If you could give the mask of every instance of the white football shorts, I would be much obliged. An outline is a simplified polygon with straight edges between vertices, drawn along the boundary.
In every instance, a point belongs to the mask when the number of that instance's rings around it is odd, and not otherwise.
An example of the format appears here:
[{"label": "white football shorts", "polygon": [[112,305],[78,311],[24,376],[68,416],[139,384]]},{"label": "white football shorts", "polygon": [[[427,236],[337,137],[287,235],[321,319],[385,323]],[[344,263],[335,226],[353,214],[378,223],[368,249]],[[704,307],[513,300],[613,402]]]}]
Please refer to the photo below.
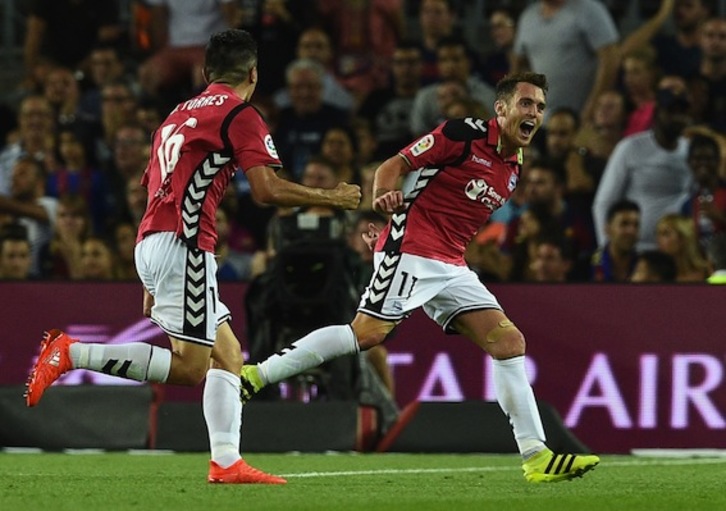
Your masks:
[{"label": "white football shorts", "polygon": [[493,294],[481,282],[476,274],[466,266],[460,266],[409,254],[376,252],[374,256],[374,272],[370,282],[361,299],[358,310],[371,316],[390,321],[399,321],[410,315],[417,307],[423,307],[426,314],[448,332],[455,332],[450,323],[461,313],[476,310],[494,309],[503,310]]},{"label": "white football shorts", "polygon": [[151,320],[169,335],[178,339],[209,346],[214,344],[218,326],[231,318],[230,311],[219,299],[217,276],[217,265],[213,254],[202,250],[188,247],[171,232],[162,232],[149,235],[135,246],[135,259],[137,271],[143,285],[153,296],[155,302],[151,311]]}]

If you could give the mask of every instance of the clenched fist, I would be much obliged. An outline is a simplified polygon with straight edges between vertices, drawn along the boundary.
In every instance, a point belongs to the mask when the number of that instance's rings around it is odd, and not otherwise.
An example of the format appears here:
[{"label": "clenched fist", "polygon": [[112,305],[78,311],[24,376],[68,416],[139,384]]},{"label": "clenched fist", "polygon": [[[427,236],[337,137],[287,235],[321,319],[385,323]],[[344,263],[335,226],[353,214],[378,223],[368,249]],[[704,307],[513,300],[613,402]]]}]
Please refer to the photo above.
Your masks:
[{"label": "clenched fist", "polygon": [[372,205],[374,210],[379,213],[387,215],[402,211],[404,208],[404,199],[402,191],[398,190],[391,190],[383,193],[375,198]]},{"label": "clenched fist", "polygon": [[344,209],[356,209],[361,201],[361,191],[360,186],[346,183],[339,183],[332,191],[333,198],[337,207]]}]

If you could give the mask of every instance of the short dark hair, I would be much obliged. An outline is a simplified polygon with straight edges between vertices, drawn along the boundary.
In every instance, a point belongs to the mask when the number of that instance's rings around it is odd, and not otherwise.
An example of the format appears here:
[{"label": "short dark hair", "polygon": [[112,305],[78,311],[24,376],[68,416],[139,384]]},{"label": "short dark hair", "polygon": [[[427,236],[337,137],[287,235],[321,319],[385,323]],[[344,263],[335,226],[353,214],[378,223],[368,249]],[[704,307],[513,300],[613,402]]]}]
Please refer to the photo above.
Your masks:
[{"label": "short dark hair", "polygon": [[607,211],[606,222],[610,222],[618,213],[631,211],[639,213],[641,212],[639,205],[633,201],[626,199],[621,200],[617,201],[610,206]]},{"label": "short dark hair", "polygon": [[468,56],[470,49],[469,45],[466,39],[459,35],[450,35],[441,38],[436,45],[436,49],[437,51],[443,48],[456,48],[460,47],[464,49]]},{"label": "short dark hair", "polygon": [[548,84],[546,76],[543,74],[531,72],[523,72],[521,73],[508,74],[497,83],[496,88],[496,99],[506,101],[513,96],[518,84],[523,82],[528,83],[540,88],[546,94],[548,90]]},{"label": "short dark hair", "polygon": [[26,242],[30,247],[30,242],[27,229],[24,225],[15,222],[4,225],[0,230],[0,252],[4,249],[5,242]]},{"label": "short dark hair", "polygon": [[558,249],[562,258],[562,259],[572,261],[574,258],[574,249],[572,241],[563,231],[558,229],[559,230],[545,230],[536,236],[534,240],[535,245],[538,246],[543,244],[550,245]]},{"label": "short dark hair", "polygon": [[43,180],[46,178],[46,170],[44,164],[33,156],[29,154],[23,154],[15,160],[13,167],[14,167],[20,164],[28,164],[34,168],[37,178]]},{"label": "short dark hair", "polygon": [[661,282],[674,282],[677,275],[677,268],[674,258],[670,255],[658,250],[648,250],[638,254],[638,260],[645,261],[648,267],[648,271],[652,274],[656,275]]},{"label": "short dark hair", "polygon": [[221,82],[231,84],[238,84],[244,82],[248,77],[250,72],[257,64],[257,43],[248,31],[237,29],[230,29],[212,34],[206,47],[204,69],[205,75],[210,82]]},{"label": "short dark hair", "polygon": [[549,112],[549,119],[557,115],[562,115],[569,116],[573,120],[575,129],[577,131],[580,127],[580,116],[578,111],[570,107],[566,106],[561,106]]},{"label": "short dark hair", "polygon": [[529,169],[537,168],[545,170],[551,174],[558,185],[562,185],[566,184],[567,176],[564,164],[559,159],[545,156],[534,159],[529,165]]},{"label": "short dark hair", "polygon": [[706,147],[710,148],[714,150],[720,162],[721,157],[719,144],[715,138],[709,135],[697,134],[692,137],[689,144],[688,153],[688,158],[692,157],[694,150],[701,147]]}]

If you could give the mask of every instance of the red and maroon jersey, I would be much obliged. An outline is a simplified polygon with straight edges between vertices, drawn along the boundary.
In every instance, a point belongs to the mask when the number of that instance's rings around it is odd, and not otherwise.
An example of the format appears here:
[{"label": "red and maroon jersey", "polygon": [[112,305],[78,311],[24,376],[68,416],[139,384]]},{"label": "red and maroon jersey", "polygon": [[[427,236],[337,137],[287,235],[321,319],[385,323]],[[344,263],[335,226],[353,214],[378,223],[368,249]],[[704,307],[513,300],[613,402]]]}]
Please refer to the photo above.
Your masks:
[{"label": "red and maroon jersey", "polygon": [[465,265],[464,254],[466,247],[481,226],[485,224],[492,212],[504,204],[516,187],[520,175],[521,153],[504,160],[499,154],[499,129],[495,119],[487,120],[468,118],[448,121],[398,153],[409,162],[413,170],[407,174],[403,186],[405,211],[391,217],[376,246],[377,251],[402,252],[458,265]]},{"label": "red and maroon jersey", "polygon": [[214,252],[217,238],[215,212],[236,169],[244,171],[256,166],[280,167],[281,163],[268,128],[256,109],[236,95],[231,87],[223,84],[211,84],[200,95],[178,105],[169,115],[154,134],[150,159],[141,183],[147,187],[149,196],[146,211],[139,228],[137,242],[153,232],[172,231],[187,244],[205,251]]}]

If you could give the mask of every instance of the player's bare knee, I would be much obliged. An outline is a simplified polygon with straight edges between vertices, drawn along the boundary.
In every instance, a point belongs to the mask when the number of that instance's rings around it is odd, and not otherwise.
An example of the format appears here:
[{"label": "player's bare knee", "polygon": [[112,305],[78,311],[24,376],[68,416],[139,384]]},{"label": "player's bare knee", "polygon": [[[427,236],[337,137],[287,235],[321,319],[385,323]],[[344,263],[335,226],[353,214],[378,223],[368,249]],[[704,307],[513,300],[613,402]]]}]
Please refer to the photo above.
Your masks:
[{"label": "player's bare knee", "polygon": [[486,350],[495,358],[500,359],[504,359],[522,355],[525,353],[526,344],[522,332],[509,320],[502,320],[491,330],[486,334]]},{"label": "player's bare knee", "polygon": [[395,325],[386,322],[375,320],[359,320],[355,319],[351,325],[354,332],[361,351],[367,350],[382,343]]},{"label": "player's bare knee", "polygon": [[168,382],[179,385],[190,386],[195,386],[201,383],[204,379],[206,375],[207,369],[207,365],[189,364],[182,365],[180,364],[173,367],[172,368]]},{"label": "player's bare knee", "polygon": [[241,351],[237,350],[230,350],[219,354],[214,352],[210,364],[210,368],[226,370],[238,375],[244,363],[244,360]]}]

